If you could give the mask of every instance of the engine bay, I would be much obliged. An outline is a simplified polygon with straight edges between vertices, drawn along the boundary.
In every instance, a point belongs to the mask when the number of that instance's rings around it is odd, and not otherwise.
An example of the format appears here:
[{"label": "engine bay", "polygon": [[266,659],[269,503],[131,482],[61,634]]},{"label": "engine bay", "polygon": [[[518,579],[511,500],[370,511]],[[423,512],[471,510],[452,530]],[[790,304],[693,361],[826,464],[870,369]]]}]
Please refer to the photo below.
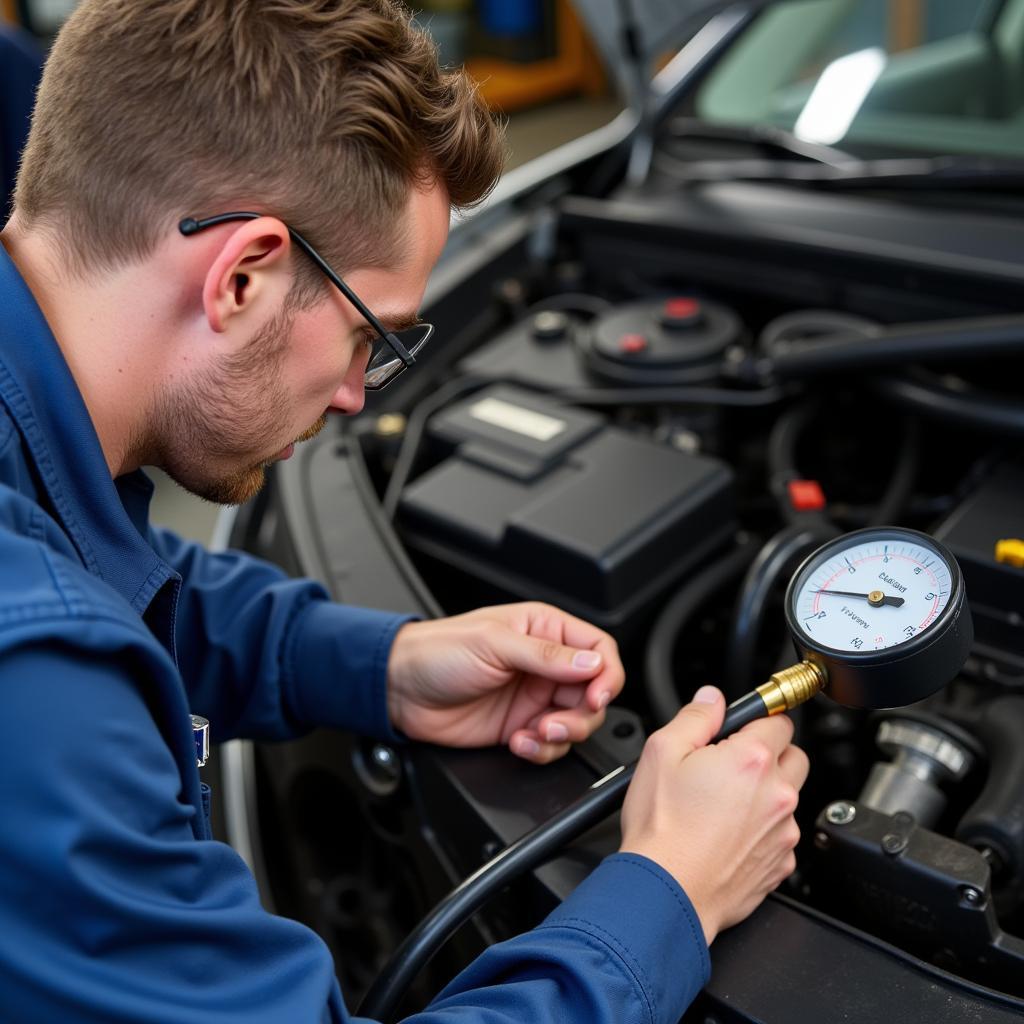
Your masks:
[{"label": "engine bay", "polygon": [[[437,615],[506,600],[546,600],[596,622],[617,636],[627,669],[627,689],[601,735],[561,766],[536,771],[497,751],[400,751],[355,741],[345,756],[319,736],[284,750],[260,748],[260,817],[267,858],[265,879],[279,907],[314,924],[331,944],[347,991],[360,992],[402,932],[448,887],[610,769],[637,756],[644,734],[666,722],[702,683],[715,683],[733,700],[794,659],[781,608],[783,590],[804,557],[828,539],[869,525],[902,525],[946,543],[962,569],[976,637],[967,665],[937,695],[907,708],[871,712],[847,709],[820,696],[793,715],[813,771],[801,798],[798,870],[752,919],[715,943],[714,977],[701,1012],[728,1005],[745,1019],[781,1020],[798,1011],[783,992],[774,1017],[763,991],[746,1001],[730,957],[785,945],[788,933],[817,948],[804,969],[814,972],[836,957],[875,957],[860,970],[913,972],[922,991],[904,995],[917,1020],[954,1020],[984,1005],[987,1020],[1014,1019],[1024,1000],[1024,468],[1019,452],[1024,420],[1019,380],[1024,318],[1014,313],[1024,272],[1017,227],[1000,214],[957,204],[911,203],[892,195],[836,195],[729,182],[685,189],[656,177],[604,200],[582,187],[552,210],[530,210],[483,242],[473,228],[424,311],[445,338],[399,389],[280,470],[265,499],[236,526],[236,542],[325,581],[338,599]],[[610,821],[483,912],[436,963],[439,978],[474,947],[535,923],[616,841]],[[355,859],[330,820],[369,819],[374,828]],[[367,907],[398,921],[393,935],[365,923]],[[945,1010],[925,1009],[944,992]]]}]

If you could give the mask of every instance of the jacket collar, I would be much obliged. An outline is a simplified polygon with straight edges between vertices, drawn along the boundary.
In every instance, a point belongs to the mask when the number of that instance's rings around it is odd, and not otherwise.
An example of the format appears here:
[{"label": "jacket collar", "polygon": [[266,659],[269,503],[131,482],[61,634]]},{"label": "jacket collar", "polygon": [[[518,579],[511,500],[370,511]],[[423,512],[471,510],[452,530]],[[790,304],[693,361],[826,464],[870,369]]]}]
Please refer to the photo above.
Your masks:
[{"label": "jacket collar", "polygon": [[149,501],[153,486],[140,470],[112,481],[92,420],[62,352],[32,294],[4,247],[0,244],[0,295],[4,304],[0,322],[0,397],[24,440],[26,455],[34,464],[49,501],[51,513],[59,520],[88,570],[106,581],[142,616],[156,592],[175,574],[147,542]]}]

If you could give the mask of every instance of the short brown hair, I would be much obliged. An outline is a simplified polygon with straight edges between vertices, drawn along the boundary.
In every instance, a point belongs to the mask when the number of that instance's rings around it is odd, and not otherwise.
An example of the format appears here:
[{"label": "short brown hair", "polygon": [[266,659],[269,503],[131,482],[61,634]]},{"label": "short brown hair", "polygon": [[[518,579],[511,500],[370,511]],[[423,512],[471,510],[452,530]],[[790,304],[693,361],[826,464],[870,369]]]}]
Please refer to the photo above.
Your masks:
[{"label": "short brown hair", "polygon": [[46,66],[17,185],[14,209],[22,223],[41,227],[56,237],[73,271],[114,267],[147,257],[163,232],[180,219],[248,207],[274,214],[305,235],[343,270],[393,262],[400,239],[396,231],[412,185],[440,180],[455,207],[471,206],[489,193],[505,159],[501,135],[465,73],[441,70],[430,38],[412,24],[408,11],[390,0],[83,0],[59,34]]}]

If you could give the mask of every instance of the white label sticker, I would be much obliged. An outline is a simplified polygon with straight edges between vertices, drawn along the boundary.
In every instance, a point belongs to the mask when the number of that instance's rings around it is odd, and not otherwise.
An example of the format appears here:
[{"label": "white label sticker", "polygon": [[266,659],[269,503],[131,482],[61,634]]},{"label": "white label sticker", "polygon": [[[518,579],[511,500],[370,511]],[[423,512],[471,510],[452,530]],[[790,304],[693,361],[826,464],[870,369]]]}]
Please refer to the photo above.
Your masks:
[{"label": "white label sticker", "polygon": [[551,440],[567,428],[567,422],[492,397],[481,400],[470,407],[470,415],[479,420],[532,438],[542,442]]}]

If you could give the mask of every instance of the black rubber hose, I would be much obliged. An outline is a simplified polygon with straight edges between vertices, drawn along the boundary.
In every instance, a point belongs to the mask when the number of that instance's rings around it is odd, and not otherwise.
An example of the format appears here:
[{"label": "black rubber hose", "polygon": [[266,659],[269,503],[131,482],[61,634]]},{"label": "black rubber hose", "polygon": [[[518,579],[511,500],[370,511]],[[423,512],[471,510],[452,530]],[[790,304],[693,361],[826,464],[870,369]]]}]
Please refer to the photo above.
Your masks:
[{"label": "black rubber hose", "polygon": [[580,388],[551,391],[552,397],[572,404],[589,405],[704,405],[745,408],[754,408],[775,404],[790,396],[791,392],[778,387],[770,387],[747,390],[697,386],[680,385],[664,387],[639,386],[628,388]]},{"label": "black rubber hose", "polygon": [[717,560],[687,581],[667,603],[657,616],[646,646],[645,661],[645,688],[655,724],[660,726],[672,719],[683,705],[675,679],[673,656],[677,640],[684,626],[698,609],[717,591],[739,577],[749,563],[757,546],[755,542],[747,542]]},{"label": "black rubber hose", "polygon": [[1024,436],[1024,401],[981,391],[967,385],[950,387],[922,376],[922,379],[900,378],[881,378],[873,382],[872,387],[882,398],[896,403],[906,411],[914,411],[947,424],[966,427],[980,431],[1018,437]]},{"label": "black rubber hose", "polygon": [[742,585],[733,616],[725,673],[727,695],[742,692],[750,686],[758,642],[770,594],[781,578],[789,575],[806,555],[840,532],[824,518],[785,526],[764,545],[750,566]]},{"label": "black rubber hose", "polygon": [[868,526],[894,525],[899,519],[911,496],[919,468],[921,451],[921,429],[919,421],[912,417],[905,417],[903,439],[897,461],[880,503],[868,522]]},{"label": "black rubber hose", "polygon": [[899,325],[883,328],[867,337],[861,332],[818,338],[811,342],[780,342],[758,368],[761,374],[779,380],[852,371],[860,374],[873,369],[916,362],[942,362],[998,356],[1010,357],[1024,355],[1024,316],[971,318]]},{"label": "black rubber hose", "polygon": [[817,413],[820,407],[818,401],[810,401],[787,410],[777,418],[770,433],[767,448],[767,460],[769,488],[775,499],[783,518],[791,522],[798,520],[802,514],[795,511],[790,500],[787,486],[789,482],[802,476],[796,463],[796,451],[800,436]]},{"label": "black rubber hose", "polygon": [[474,377],[462,377],[450,381],[416,405],[408,419],[405,432],[396,461],[382,500],[384,513],[388,520],[393,520],[403,491],[412,471],[429,417],[452,401],[481,387],[490,382]]},{"label": "black rubber hose", "polygon": [[615,306],[612,302],[595,295],[584,293],[570,292],[572,293],[559,293],[537,301],[528,308],[527,315],[531,316],[541,312],[550,311],[583,312],[593,317],[608,311]]},{"label": "black rubber hose", "polygon": [[[391,1019],[407,988],[450,936],[489,899],[516,878],[545,863],[560,849],[580,836],[616,810],[622,802],[635,770],[635,763],[617,769],[597,782],[581,797],[553,817],[511,844],[466,879],[442,900],[405,939],[373,983],[357,1011],[358,1016],[386,1022]],[[752,692],[728,707],[722,727],[712,742],[718,742],[752,721],[767,716],[767,709],[758,693]]]},{"label": "black rubber hose", "polygon": [[1024,733],[1024,696],[1009,695],[997,699],[988,704],[972,730],[982,743],[990,758],[988,778],[982,791],[957,825],[956,838],[978,848],[988,847],[995,853],[1003,881],[1017,884],[1024,876],[1024,787],[1020,784],[1024,770],[1024,749],[1021,744],[1021,737]]}]

